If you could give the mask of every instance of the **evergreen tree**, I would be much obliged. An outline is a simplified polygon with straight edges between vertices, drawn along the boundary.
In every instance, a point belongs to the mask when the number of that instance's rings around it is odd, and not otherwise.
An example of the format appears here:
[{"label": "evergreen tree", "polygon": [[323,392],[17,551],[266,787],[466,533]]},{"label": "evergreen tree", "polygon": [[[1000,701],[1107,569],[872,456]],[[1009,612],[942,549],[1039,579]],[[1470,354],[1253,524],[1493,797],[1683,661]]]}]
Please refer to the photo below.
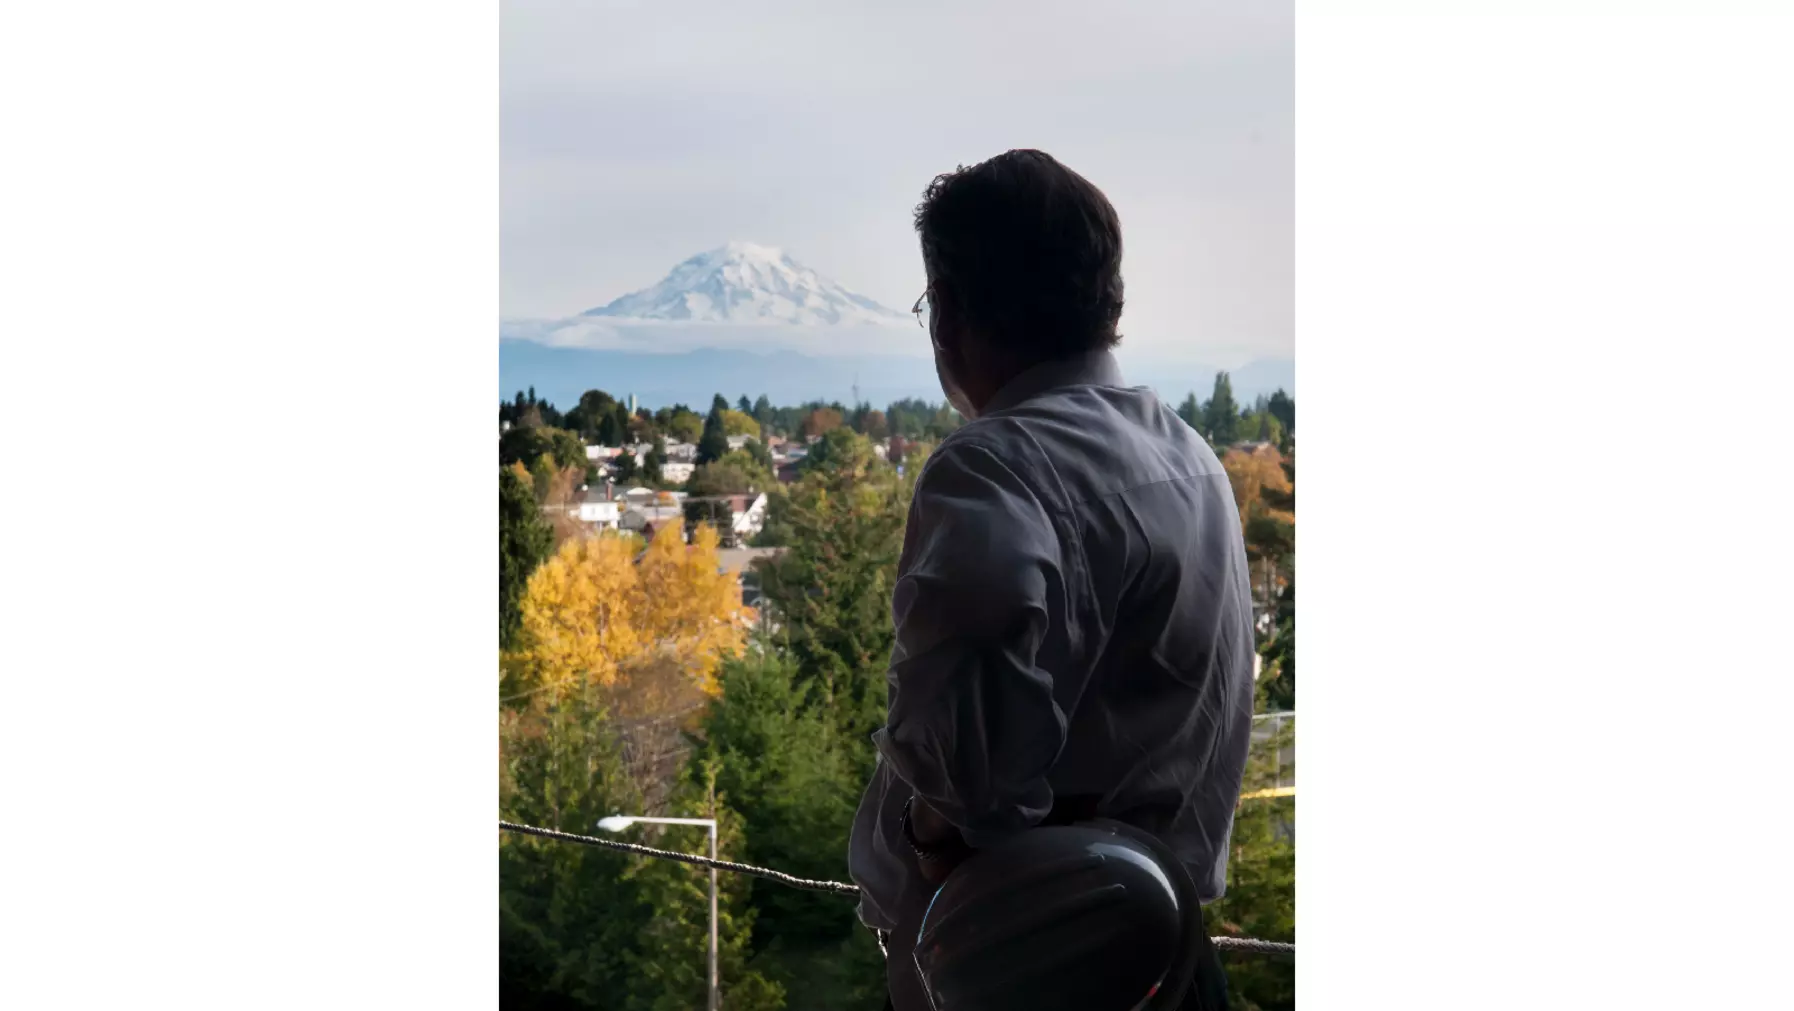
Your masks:
[{"label": "evergreen tree", "polygon": [[632,448],[625,446],[622,452],[612,461],[613,476],[616,481],[623,484],[631,482],[636,478],[638,469],[636,457]]},{"label": "evergreen tree", "polygon": [[595,427],[595,439],[598,445],[609,447],[621,446],[625,438],[626,422],[614,405],[612,409],[599,418]]},{"label": "evergreen tree", "polygon": [[[501,832],[499,839],[500,998],[504,1005],[583,1008],[614,1006],[615,995],[629,992],[632,948],[652,913],[623,874],[630,860],[603,850]],[[588,701],[576,697],[565,704],[521,713],[500,711],[500,812],[505,819],[574,831],[589,831],[598,819],[621,810],[634,810],[639,799],[624,774],[613,744],[601,731],[601,715]]]},{"label": "evergreen tree", "polygon": [[708,464],[720,459],[729,451],[725,414],[728,410],[728,404],[719,393],[714,398],[710,411],[704,422],[702,432],[697,444],[696,463],[701,464]]},{"label": "evergreen tree", "polygon": [[[683,864],[625,855],[559,841],[504,833],[499,838],[501,1004],[524,1007],[677,1011],[704,1006],[709,872]],[[618,730],[593,692],[574,694],[501,715],[500,813],[508,820],[587,833],[604,815],[644,809],[645,799],[625,769]],[[753,878],[723,873],[718,876],[719,964],[725,1007],[747,1011],[776,1011],[783,1006],[782,989],[746,964],[754,915],[747,902]],[[719,856],[740,858],[742,819],[725,805],[718,804]],[[666,804],[673,814],[713,816],[702,790],[688,784],[675,791]],[[661,847],[686,848],[675,841],[651,837],[641,840]]]},{"label": "evergreen tree", "polygon": [[1295,622],[1294,574],[1278,595],[1275,612],[1275,625],[1271,636],[1262,648],[1263,666],[1260,677],[1260,691],[1265,709],[1292,710],[1296,709],[1295,652]]},{"label": "evergreen tree", "polygon": [[1201,429],[1213,444],[1219,447],[1231,446],[1238,438],[1239,410],[1232,393],[1230,378],[1227,372],[1217,372],[1211,399],[1204,405],[1203,413],[1204,423]]},{"label": "evergreen tree", "polygon": [[744,394],[738,398],[736,409],[742,413],[752,415],[755,411],[752,403],[747,396]]},{"label": "evergreen tree", "polygon": [[[718,793],[750,828],[742,859],[813,879],[841,875],[843,855],[863,782],[858,775],[871,745],[839,736],[827,715],[806,695],[797,666],[779,650],[763,648],[725,665],[721,673],[722,693],[705,718],[691,769],[715,762]],[[784,986],[790,1009],[876,1008],[882,1001],[883,972],[875,944],[857,920],[852,904],[828,895],[799,891],[768,882],[753,882],[752,899],[755,910],[753,966]]]},{"label": "evergreen tree", "polygon": [[943,403],[935,412],[922,433],[927,438],[936,441],[944,438],[963,424],[963,418],[949,404]]},{"label": "evergreen tree", "polygon": [[651,484],[658,485],[664,481],[662,470],[667,458],[664,437],[656,437],[653,446],[645,456],[642,468],[642,477]]},{"label": "evergreen tree", "polygon": [[[1231,835],[1225,895],[1202,911],[1211,934],[1295,942],[1295,880],[1294,797],[1246,797],[1237,808]],[[1294,962],[1286,958],[1227,958],[1226,963],[1231,1006],[1242,1011],[1294,1011]],[[1242,785],[1243,795],[1266,789],[1278,782],[1281,762],[1281,781],[1288,786],[1293,771],[1287,761],[1294,752],[1293,723],[1280,728],[1274,741],[1253,743]]]},{"label": "evergreen tree", "polygon": [[587,390],[580,398],[576,406],[565,415],[566,426],[585,440],[605,444],[601,436],[602,429],[609,423],[613,423],[613,419],[616,402],[608,393],[600,390]]},{"label": "evergreen tree", "polygon": [[1204,421],[1200,406],[1194,393],[1192,391],[1177,409],[1176,414],[1193,429],[1202,432]]},{"label": "evergreen tree", "polygon": [[760,563],[763,595],[782,626],[782,641],[797,661],[801,681],[849,739],[863,740],[884,722],[886,699],[885,669],[893,642],[889,605],[912,484],[876,458],[864,438],[839,429],[818,442],[800,480],[776,500],[768,523],[786,539],[786,552]]},{"label": "evergreen tree", "polygon": [[534,491],[512,468],[501,466],[499,496],[499,546],[500,560],[499,605],[500,649],[509,649],[520,623],[520,602],[529,577],[538,565],[547,558],[552,548],[552,530],[542,516]]},{"label": "evergreen tree", "polygon": [[1284,391],[1280,389],[1271,395],[1266,404],[1266,409],[1280,422],[1285,433],[1294,434],[1294,400]]}]

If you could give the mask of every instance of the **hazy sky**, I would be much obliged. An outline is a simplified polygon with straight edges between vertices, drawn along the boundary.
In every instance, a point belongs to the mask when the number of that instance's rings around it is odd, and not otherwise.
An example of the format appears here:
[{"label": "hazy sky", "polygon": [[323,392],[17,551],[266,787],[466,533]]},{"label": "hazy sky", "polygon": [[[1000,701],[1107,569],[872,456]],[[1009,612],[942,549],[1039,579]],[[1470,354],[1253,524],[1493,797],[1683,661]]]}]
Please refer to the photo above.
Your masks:
[{"label": "hazy sky", "polygon": [[1293,201],[1293,17],[1289,0],[1099,4],[1079,2],[982,3],[969,12],[952,3],[848,4],[649,3],[506,0],[501,5],[501,299],[504,316],[567,316],[654,283],[685,257],[738,239],[778,246],[824,275],[898,310],[906,310],[924,285],[911,213],[930,177],[1018,146],[1044,149],[1103,188],[1122,215],[1128,302],[1122,326],[1129,351],[1233,366],[1253,357],[1292,357]]}]

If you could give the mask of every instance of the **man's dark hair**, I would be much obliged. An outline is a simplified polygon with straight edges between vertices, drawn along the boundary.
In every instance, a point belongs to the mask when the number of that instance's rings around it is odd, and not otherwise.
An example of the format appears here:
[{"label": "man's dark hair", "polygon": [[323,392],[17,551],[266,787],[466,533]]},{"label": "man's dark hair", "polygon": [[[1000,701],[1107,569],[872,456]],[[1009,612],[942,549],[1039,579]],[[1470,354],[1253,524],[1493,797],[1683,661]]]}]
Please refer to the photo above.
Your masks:
[{"label": "man's dark hair", "polygon": [[930,183],[914,216],[931,282],[930,300],[956,314],[994,343],[1031,360],[1051,359],[1114,346],[1121,340],[1116,328],[1123,309],[1122,244],[1119,219],[1112,205],[1096,186],[1042,151],[1013,150],[974,166],[939,176]]}]

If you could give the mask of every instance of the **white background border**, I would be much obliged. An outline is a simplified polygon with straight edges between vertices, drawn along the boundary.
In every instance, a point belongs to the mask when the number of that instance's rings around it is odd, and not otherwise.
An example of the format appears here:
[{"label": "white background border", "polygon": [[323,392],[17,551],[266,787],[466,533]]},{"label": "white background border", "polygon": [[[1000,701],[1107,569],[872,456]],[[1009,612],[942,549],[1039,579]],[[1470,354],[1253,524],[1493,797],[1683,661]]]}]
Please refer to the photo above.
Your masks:
[{"label": "white background border", "polygon": [[[0,1004],[10,1007],[489,1007],[496,1003],[490,402],[497,312],[496,6],[358,1],[276,9],[238,3],[34,5],[0,15],[6,133],[0,241],[7,333],[4,647],[7,852]],[[1792,259],[1788,20],[1607,15],[1449,16],[1304,12],[1298,26],[1298,361],[1302,382],[1303,713],[1298,978],[1304,1008],[1771,1007],[1789,882],[1780,721],[1789,701],[1783,630],[1789,510],[1782,484]]]}]

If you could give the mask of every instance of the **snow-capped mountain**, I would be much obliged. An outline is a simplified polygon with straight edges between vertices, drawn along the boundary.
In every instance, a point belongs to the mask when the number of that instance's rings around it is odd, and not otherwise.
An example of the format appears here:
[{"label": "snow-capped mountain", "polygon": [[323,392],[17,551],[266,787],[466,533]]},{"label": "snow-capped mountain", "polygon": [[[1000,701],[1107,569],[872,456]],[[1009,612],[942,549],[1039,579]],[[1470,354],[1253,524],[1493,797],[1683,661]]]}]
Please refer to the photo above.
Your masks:
[{"label": "snow-capped mountain", "polygon": [[702,323],[738,323],[831,326],[866,324],[886,326],[908,322],[908,317],[825,278],[774,247],[738,242],[693,257],[676,266],[666,278],[650,288],[623,296],[602,307],[589,310],[581,316]]}]

